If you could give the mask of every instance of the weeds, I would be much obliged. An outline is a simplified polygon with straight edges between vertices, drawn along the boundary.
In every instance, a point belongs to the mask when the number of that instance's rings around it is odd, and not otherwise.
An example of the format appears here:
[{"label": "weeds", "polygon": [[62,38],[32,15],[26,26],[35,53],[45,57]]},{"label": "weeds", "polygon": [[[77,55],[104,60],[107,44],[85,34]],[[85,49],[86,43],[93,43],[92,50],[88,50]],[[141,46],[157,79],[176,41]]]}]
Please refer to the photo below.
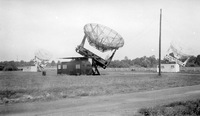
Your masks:
[{"label": "weeds", "polygon": [[197,100],[191,101],[184,101],[174,102],[166,105],[158,106],[157,106],[153,108],[142,108],[137,112],[143,116],[199,116],[200,114],[200,99]]}]

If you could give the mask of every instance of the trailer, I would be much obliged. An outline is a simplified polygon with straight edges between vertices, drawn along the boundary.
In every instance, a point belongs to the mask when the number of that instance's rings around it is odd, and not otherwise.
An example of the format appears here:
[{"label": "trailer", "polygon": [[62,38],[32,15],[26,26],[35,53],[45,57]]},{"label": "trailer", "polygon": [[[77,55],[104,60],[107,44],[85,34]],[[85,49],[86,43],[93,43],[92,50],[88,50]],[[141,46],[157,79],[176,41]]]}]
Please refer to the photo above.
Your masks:
[{"label": "trailer", "polygon": [[61,74],[76,75],[91,75],[93,74],[92,65],[89,61],[88,58],[84,57],[69,57],[64,59],[71,59],[71,61],[66,62],[62,62],[58,64],[57,65],[57,74]]}]

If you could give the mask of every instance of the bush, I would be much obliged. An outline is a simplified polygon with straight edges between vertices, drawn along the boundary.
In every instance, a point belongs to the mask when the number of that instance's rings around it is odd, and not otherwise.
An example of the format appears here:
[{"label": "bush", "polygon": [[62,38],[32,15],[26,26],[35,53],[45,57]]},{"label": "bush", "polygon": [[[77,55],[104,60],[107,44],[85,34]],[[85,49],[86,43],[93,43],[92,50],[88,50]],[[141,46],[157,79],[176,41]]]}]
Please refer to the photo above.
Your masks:
[{"label": "bush", "polygon": [[18,70],[18,69],[14,61],[8,61],[10,62],[5,62],[1,63],[3,62],[0,63],[1,66],[0,71],[2,69],[4,71],[14,71]]},{"label": "bush", "polygon": [[142,116],[199,116],[200,114],[200,100],[195,100],[193,101],[177,102],[172,103],[165,105],[161,106],[157,106],[153,108],[143,108],[138,111],[138,113],[142,114]]}]

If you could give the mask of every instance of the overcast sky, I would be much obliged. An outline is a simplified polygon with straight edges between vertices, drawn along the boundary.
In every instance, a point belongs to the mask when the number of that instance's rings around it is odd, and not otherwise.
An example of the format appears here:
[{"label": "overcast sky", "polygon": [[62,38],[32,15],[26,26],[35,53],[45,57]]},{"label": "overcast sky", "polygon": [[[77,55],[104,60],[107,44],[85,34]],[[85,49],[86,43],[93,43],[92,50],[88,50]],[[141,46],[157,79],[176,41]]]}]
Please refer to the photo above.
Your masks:
[{"label": "overcast sky", "polygon": [[[125,42],[124,46],[117,51],[114,59],[122,60],[126,55],[129,59],[133,59],[137,57],[156,55],[154,56],[158,57],[159,18],[160,9],[162,8],[162,56],[164,56],[172,40],[175,41],[181,42],[184,47],[191,50],[194,55],[200,54],[200,48],[198,44],[200,43],[200,0],[0,0],[0,61],[9,60],[22,60],[29,61],[34,58],[34,52],[38,49],[45,49],[52,53],[54,59],[61,57],[80,56],[75,50],[76,46],[80,44],[84,35],[83,28],[85,24],[92,23],[98,23],[109,27],[115,30],[123,37]],[[104,53],[105,56],[101,55],[104,57],[108,54]]]}]

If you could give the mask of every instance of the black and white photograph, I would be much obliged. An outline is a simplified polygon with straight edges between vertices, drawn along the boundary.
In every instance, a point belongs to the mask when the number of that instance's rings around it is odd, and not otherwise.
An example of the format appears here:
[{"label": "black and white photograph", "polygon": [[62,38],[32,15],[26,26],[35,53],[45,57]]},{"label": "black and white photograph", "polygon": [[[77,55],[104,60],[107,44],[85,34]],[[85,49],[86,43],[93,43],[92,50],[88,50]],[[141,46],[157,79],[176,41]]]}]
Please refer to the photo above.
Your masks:
[{"label": "black and white photograph", "polygon": [[200,0],[0,0],[0,116],[200,116],[200,12]]}]

